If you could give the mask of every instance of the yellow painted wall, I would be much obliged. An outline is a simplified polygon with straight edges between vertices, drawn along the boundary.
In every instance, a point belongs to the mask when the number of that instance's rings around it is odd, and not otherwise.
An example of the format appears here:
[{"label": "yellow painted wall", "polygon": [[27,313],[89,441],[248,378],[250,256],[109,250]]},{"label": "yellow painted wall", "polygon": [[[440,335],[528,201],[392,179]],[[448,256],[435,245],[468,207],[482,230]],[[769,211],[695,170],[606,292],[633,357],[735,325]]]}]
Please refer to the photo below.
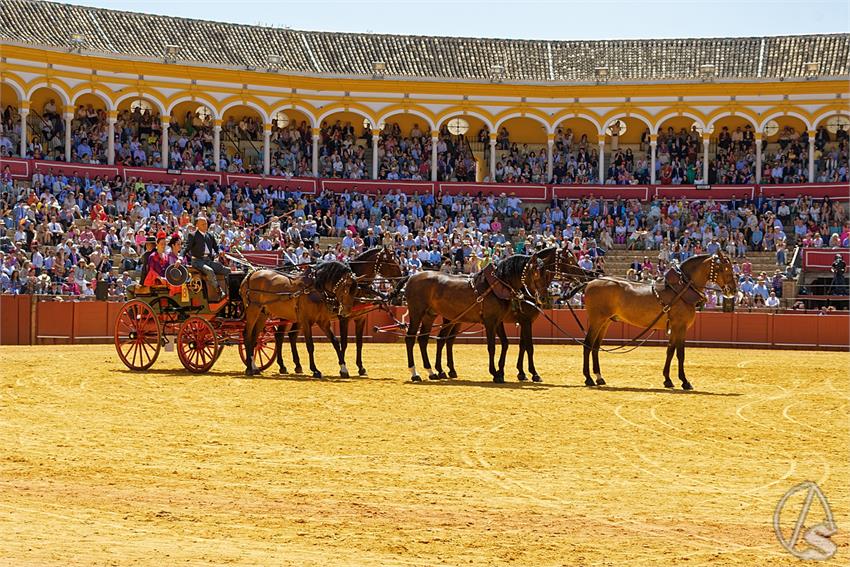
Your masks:
[{"label": "yellow painted wall", "polygon": [[50,99],[54,100],[57,112],[64,112],[63,106],[62,97],[50,88],[44,87],[38,89],[31,95],[30,100],[31,104],[30,108],[41,115],[43,111],[44,106]]},{"label": "yellow painted wall", "polygon": [[500,128],[504,127],[508,129],[510,136],[510,141],[520,144],[528,143],[529,144],[547,144],[547,132],[544,126],[539,122],[528,118],[520,117],[511,119],[502,124]]},{"label": "yellow painted wall", "polygon": [[659,127],[659,132],[667,132],[668,128],[672,127],[674,131],[678,133],[683,127],[688,131],[690,131],[694,123],[694,119],[687,116],[675,116],[677,117],[672,117],[664,121]]},{"label": "yellow painted wall", "polygon": [[565,134],[569,128],[573,133],[573,138],[577,143],[583,135],[586,135],[589,143],[595,145],[597,142],[598,135],[597,128],[594,124],[587,120],[579,118],[571,118],[562,122],[559,126]]},{"label": "yellow painted wall", "polygon": [[354,127],[355,135],[360,138],[364,131],[363,123],[364,119],[362,115],[349,111],[340,111],[332,114],[324,119],[324,122],[329,126],[335,125],[336,121],[340,121],[344,125],[349,121]]},{"label": "yellow painted wall", "polygon": [[420,131],[427,133],[430,129],[430,127],[426,121],[421,117],[417,115],[401,113],[390,116],[386,120],[386,122],[391,124],[398,123],[403,136],[409,136],[414,124],[418,124]]},{"label": "yellow painted wall", "polygon": [[20,106],[17,93],[15,91],[12,87],[4,83],[0,85],[0,104],[3,110],[9,105],[13,106],[18,107]]},{"label": "yellow painted wall", "polygon": [[90,103],[94,109],[99,110],[105,110],[107,106],[104,100],[100,97],[91,93],[82,94],[75,102],[74,106],[78,108],[80,105],[87,107]]}]

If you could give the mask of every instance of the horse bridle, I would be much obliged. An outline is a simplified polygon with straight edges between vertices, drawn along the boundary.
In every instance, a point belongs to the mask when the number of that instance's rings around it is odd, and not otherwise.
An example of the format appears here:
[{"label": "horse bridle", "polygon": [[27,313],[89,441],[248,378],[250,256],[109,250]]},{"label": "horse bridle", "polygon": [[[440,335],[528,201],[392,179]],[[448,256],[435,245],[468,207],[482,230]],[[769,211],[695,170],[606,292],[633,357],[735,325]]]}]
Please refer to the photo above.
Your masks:
[{"label": "horse bridle", "polygon": [[324,287],[321,291],[326,302],[333,306],[338,316],[342,316],[344,306],[337,296],[341,285],[345,284],[350,285],[354,280],[351,273],[349,272],[339,279],[334,285],[331,291],[329,293]]}]

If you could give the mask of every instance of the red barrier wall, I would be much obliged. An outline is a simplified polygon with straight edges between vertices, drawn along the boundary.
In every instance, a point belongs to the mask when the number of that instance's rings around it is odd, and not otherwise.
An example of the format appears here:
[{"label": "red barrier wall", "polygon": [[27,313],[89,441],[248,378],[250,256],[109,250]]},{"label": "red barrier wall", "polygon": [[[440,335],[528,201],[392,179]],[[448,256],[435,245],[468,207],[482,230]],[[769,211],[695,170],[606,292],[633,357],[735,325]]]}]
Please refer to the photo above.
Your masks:
[{"label": "red barrier wall", "polygon": [[170,183],[177,182],[213,181],[230,184],[234,182],[254,186],[258,184],[285,189],[297,188],[304,193],[315,194],[322,190],[329,190],[337,193],[355,190],[371,193],[400,190],[407,194],[437,194],[441,191],[453,194],[486,194],[515,193],[526,202],[546,202],[554,196],[561,198],[578,198],[591,195],[610,199],[615,197],[646,199],[655,196],[700,200],[709,198],[727,199],[734,195],[738,197],[762,195],[791,198],[804,194],[820,198],[827,196],[834,198],[847,199],[850,188],[847,183],[826,183],[782,185],[712,185],[707,189],[698,189],[693,186],[650,185],[644,186],[600,185],[556,185],[436,182],[416,181],[360,180],[269,177],[258,175],[189,171],[171,172],[162,169],[80,164],[57,161],[40,161],[15,158],[2,158],[0,168],[8,165],[14,178],[30,178],[33,171],[63,173],[70,175],[111,178],[117,175],[128,178],[133,177],[146,181]]},{"label": "red barrier wall", "polygon": [[[789,312],[785,313],[757,312],[700,312],[688,333],[688,341],[695,345],[710,346],[767,348],[848,349],[850,345],[850,314],[844,311],[826,314]],[[122,304],[117,302],[77,301],[38,301],[33,311],[30,296],[5,296],[0,296],[0,341],[2,345],[30,344],[33,328],[37,344],[111,342],[116,316]],[[533,325],[534,340],[538,343],[575,344],[573,339],[584,337],[581,328],[568,309],[546,312],[565,334],[542,316]],[[395,328],[386,333],[376,332],[374,327],[387,327],[395,323],[385,311],[377,310],[368,314],[365,337],[373,342],[394,342],[403,340],[403,331]],[[607,343],[620,344],[636,337],[642,330],[620,322],[612,322],[606,337]],[[465,327],[457,342],[480,343],[485,338],[481,326]],[[647,344],[662,344],[666,339],[661,331],[648,335]],[[518,328],[511,324],[506,326],[508,337],[515,341],[519,333]],[[397,319],[405,321],[407,311],[403,308],[392,308]],[[586,327],[586,314],[584,310],[575,310],[582,327]],[[349,327],[349,336],[354,337],[354,324]],[[321,340],[323,334],[315,330],[316,338]]]}]

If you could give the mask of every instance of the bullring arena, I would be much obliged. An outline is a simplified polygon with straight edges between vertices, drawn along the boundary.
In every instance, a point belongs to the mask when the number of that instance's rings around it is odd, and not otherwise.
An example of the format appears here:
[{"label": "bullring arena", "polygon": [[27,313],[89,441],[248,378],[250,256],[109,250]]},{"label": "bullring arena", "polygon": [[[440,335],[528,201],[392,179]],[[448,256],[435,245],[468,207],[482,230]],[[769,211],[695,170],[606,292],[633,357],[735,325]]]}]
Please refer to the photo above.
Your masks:
[{"label": "bullring arena", "polygon": [[[175,18],[29,0],[0,1],[0,565],[258,565],[783,566],[820,558],[825,565],[846,565],[850,554],[850,324],[846,264],[850,263],[848,34],[661,40],[537,41],[316,32]],[[347,324],[345,355],[333,350]]]}]

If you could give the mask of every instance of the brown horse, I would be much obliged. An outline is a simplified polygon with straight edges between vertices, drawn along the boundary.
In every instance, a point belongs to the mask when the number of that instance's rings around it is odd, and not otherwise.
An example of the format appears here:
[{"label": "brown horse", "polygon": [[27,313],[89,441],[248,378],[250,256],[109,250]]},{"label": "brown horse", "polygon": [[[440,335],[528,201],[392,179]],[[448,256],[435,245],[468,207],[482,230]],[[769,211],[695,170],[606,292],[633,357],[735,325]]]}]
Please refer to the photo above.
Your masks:
[{"label": "brown horse", "polygon": [[348,321],[353,319],[355,327],[356,349],[356,362],[359,376],[365,376],[367,372],[362,362],[363,335],[366,322],[366,314],[372,310],[379,293],[375,290],[373,285],[377,278],[385,278],[393,283],[401,279],[403,275],[402,268],[396,256],[390,248],[383,246],[369,249],[351,259],[348,263],[354,273],[360,281],[355,297],[355,304],[352,317],[348,318],[340,318],[340,338],[343,361],[348,343]]},{"label": "brown horse", "polygon": [[[579,266],[575,256],[568,248],[548,247],[537,254],[543,262],[543,282],[547,291],[552,282],[557,281],[563,284],[578,284],[588,282],[596,277],[595,273],[584,269]],[[540,309],[527,303],[521,305],[505,318],[504,323],[518,323],[520,327],[520,333],[519,350],[517,362],[518,380],[523,381],[528,380],[523,368],[524,354],[528,355],[528,369],[534,382],[541,382],[542,379],[536,370],[533,357],[534,353],[532,326],[541,313]]]},{"label": "brown horse", "polygon": [[[245,326],[244,339],[246,354],[246,375],[259,374],[255,366],[253,354],[258,336],[264,329],[268,318],[284,319],[295,323],[303,332],[310,360],[310,368],[314,377],[323,376],[315,364],[312,325],[316,324],[323,330],[333,345],[340,365],[340,375],[348,375],[338,342],[332,331],[331,322],[335,317],[348,317],[353,306],[358,280],[349,267],[339,262],[325,262],[302,274],[283,274],[270,270],[260,270],[252,272],[243,280],[240,289],[245,311]],[[293,350],[297,360],[297,352],[293,341]]]},{"label": "brown horse", "polygon": [[[588,284],[585,291],[585,302],[588,319],[588,326],[584,344],[583,372],[586,386],[606,384],[600,372],[598,353],[606,332],[611,322],[617,320],[646,330],[651,329],[665,330],[669,335],[666,360],[663,373],[665,387],[672,388],[673,384],[669,375],[673,352],[677,353],[679,376],[683,390],[693,389],[684,372],[684,352],[686,332],[695,319],[696,306],[705,300],[704,291],[708,283],[716,284],[726,296],[736,294],[736,281],[730,260],[721,253],[713,255],[698,255],[685,260],[679,269],[671,269],[666,273],[663,290],[651,283],[638,283],[606,277],[595,280]],[[589,356],[593,353],[593,370],[597,381],[592,380],[589,370]]]},{"label": "brown horse", "polygon": [[[595,276],[580,268],[575,257],[569,249],[552,246],[535,253],[542,263],[540,288],[546,290],[553,281],[578,281],[583,282]],[[535,297],[536,306],[529,302],[521,302],[505,316],[503,323],[518,323],[520,328],[519,352],[517,362],[518,378],[521,382],[527,380],[523,367],[524,356],[527,352],[529,368],[533,381],[538,382],[542,380],[536,370],[533,360],[533,348],[532,325],[540,313],[540,299]],[[438,335],[435,368],[440,379],[457,377],[453,357],[453,345],[461,324],[444,322]],[[445,346],[448,375],[442,368],[442,351]]]},{"label": "brown horse", "polygon": [[[406,284],[405,291],[409,314],[409,323],[406,336],[407,358],[412,381],[421,381],[414,364],[413,343],[419,343],[424,369],[431,371],[427,350],[427,345],[434,320],[440,314],[446,322],[444,326],[451,325],[483,323],[486,333],[489,358],[489,370],[494,382],[504,383],[504,365],[508,341],[502,321],[515,306],[525,301],[534,301],[546,289],[542,277],[542,262],[537,256],[516,255],[503,260],[495,267],[489,266],[473,277],[452,275],[429,271],[420,272],[410,277]],[[495,364],[495,337],[498,332],[501,345],[501,351],[498,368]],[[429,372],[429,379],[439,379],[440,375],[435,372]]]}]

